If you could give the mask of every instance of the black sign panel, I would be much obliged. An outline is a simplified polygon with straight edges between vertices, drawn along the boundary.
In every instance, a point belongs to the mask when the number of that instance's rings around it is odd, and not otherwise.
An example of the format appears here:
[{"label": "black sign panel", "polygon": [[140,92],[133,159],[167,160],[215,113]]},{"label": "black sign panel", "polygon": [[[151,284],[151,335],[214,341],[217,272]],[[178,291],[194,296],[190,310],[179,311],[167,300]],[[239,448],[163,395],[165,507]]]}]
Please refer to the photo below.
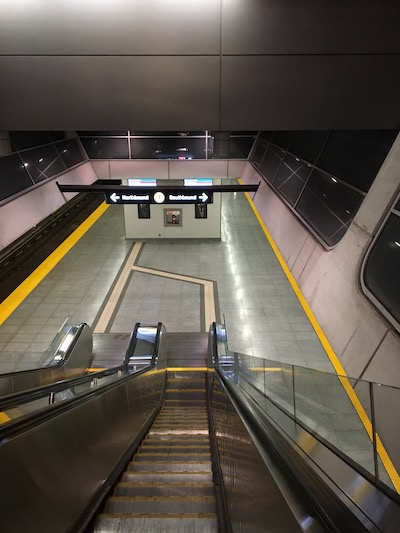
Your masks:
[{"label": "black sign panel", "polygon": [[156,188],[150,191],[147,189],[142,191],[137,189],[131,192],[115,191],[109,191],[105,192],[105,200],[107,204],[194,204],[208,204],[213,203],[213,193],[209,191],[202,191],[200,187],[195,189],[159,190]]}]

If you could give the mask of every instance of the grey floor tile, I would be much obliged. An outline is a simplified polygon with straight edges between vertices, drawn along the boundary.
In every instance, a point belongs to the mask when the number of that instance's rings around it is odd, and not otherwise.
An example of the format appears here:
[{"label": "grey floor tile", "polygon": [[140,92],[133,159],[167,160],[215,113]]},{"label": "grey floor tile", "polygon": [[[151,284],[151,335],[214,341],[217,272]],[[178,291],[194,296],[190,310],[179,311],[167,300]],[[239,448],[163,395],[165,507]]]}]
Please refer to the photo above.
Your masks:
[{"label": "grey floor tile", "polygon": [[4,347],[2,351],[4,353],[8,352],[15,353],[22,353],[29,348],[30,343],[25,341],[26,342],[8,342]]},{"label": "grey floor tile", "polygon": [[4,333],[0,328],[0,342],[3,344],[5,344],[11,341],[15,334],[14,332],[10,333]]},{"label": "grey floor tile", "polygon": [[17,333],[12,337],[11,342],[14,343],[26,343],[28,338],[30,338],[28,334],[27,336],[27,333],[23,333],[19,332],[21,333]]},{"label": "grey floor tile", "polygon": [[[5,336],[2,338],[6,338],[6,334],[14,334],[18,332],[20,328],[20,326],[17,322],[12,324],[8,322],[8,320],[1,326],[0,331],[0,340],[2,335]],[[9,339],[12,337],[10,336],[7,338]],[[20,320],[19,317],[18,320]]]},{"label": "grey floor tile", "polygon": [[48,318],[44,317],[43,317],[31,316],[33,317],[29,317],[25,322],[24,325],[31,326],[42,326],[47,323]]}]

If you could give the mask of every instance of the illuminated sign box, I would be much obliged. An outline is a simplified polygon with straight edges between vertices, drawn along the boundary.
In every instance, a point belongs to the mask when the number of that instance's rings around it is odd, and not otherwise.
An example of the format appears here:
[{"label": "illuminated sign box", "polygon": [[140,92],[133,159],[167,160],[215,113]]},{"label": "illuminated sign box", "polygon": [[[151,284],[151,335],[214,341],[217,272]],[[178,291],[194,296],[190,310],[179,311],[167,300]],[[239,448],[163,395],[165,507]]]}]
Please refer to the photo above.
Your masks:
[{"label": "illuminated sign box", "polygon": [[212,186],[213,184],[213,179],[211,178],[185,178],[184,181],[184,186],[200,186],[198,187],[205,186]]},{"label": "illuminated sign box", "polygon": [[128,178],[128,186],[135,187],[155,187],[157,186],[157,182],[156,178]]}]

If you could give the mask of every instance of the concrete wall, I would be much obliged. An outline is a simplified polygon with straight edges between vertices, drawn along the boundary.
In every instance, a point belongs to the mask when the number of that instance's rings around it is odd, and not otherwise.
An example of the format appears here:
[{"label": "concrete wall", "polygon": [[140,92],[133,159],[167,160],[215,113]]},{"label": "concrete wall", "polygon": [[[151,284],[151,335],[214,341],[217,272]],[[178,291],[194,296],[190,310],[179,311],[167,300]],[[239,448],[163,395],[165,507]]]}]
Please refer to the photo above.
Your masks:
[{"label": "concrete wall", "polygon": [[55,182],[70,184],[92,184],[97,178],[89,162],[86,162],[79,166],[54,179],[43,184],[0,206],[0,249],[2,249],[10,244],[64,204],[68,200],[74,196],[73,192],[62,196]]},{"label": "concrete wall", "polygon": [[[310,234],[292,212],[263,180],[255,196],[254,202],[284,258],[333,348],[349,375],[400,387],[400,337],[363,294],[360,287],[360,268],[363,257],[390,203],[400,186],[400,136],[398,136],[351,226],[338,246],[331,251],[325,251]],[[244,183],[257,183],[261,178],[249,162],[242,176]]]}]

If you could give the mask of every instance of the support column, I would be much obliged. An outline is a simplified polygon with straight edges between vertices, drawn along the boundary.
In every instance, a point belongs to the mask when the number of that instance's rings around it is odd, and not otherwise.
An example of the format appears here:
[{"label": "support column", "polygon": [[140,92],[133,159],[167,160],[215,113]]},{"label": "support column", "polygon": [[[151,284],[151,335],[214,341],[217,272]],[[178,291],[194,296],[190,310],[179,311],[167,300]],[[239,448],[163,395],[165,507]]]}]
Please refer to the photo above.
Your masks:
[{"label": "support column", "polygon": [[214,137],[214,152],[212,156],[214,158],[220,158],[225,159],[229,157],[229,144],[230,132],[212,132],[212,136]]},{"label": "support column", "polygon": [[76,132],[77,131],[64,131],[65,137],[67,139],[72,139],[77,137],[78,136]]},{"label": "support column", "polygon": [[380,223],[382,216],[386,211],[392,199],[397,192],[400,184],[399,174],[400,162],[400,134],[398,134],[388,154],[358,211],[354,218],[353,223],[368,235],[373,236],[376,232],[377,227]]},{"label": "support column", "polygon": [[0,157],[3,157],[11,154],[12,152],[11,143],[8,131],[0,131]]}]

